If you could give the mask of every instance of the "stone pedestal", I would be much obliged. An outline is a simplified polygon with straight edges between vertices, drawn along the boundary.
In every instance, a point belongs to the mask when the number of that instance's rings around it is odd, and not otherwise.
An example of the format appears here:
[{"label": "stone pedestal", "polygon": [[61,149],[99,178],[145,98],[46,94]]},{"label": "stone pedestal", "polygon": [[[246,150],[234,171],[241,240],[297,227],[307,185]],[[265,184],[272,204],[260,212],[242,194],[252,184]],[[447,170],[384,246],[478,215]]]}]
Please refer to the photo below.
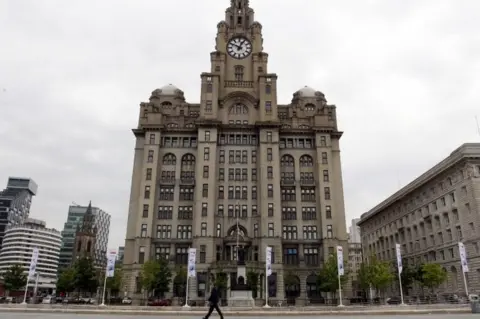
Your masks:
[{"label": "stone pedestal", "polygon": [[252,309],[255,305],[255,302],[252,296],[252,291],[250,290],[232,290],[231,293],[230,297],[228,301],[228,306],[231,307],[252,307]]}]

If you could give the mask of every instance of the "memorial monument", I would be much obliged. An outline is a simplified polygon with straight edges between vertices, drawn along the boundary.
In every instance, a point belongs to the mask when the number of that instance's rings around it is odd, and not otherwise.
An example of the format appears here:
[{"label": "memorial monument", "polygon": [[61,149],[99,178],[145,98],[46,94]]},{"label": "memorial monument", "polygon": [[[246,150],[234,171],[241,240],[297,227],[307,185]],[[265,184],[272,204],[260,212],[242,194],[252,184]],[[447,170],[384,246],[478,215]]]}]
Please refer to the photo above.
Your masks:
[{"label": "memorial monument", "polygon": [[247,275],[245,260],[245,252],[243,248],[237,246],[237,278],[235,286],[231,287],[230,297],[227,304],[231,307],[254,307],[254,300],[252,296],[252,290],[248,286],[246,277]]}]

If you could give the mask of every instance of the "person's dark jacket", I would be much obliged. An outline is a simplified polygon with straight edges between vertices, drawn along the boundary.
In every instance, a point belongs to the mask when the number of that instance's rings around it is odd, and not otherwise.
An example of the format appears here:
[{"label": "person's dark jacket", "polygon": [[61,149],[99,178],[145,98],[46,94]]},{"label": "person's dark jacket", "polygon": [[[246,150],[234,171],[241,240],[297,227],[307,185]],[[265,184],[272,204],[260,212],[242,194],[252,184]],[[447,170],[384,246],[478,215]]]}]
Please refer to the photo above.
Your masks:
[{"label": "person's dark jacket", "polygon": [[208,299],[209,302],[214,305],[217,305],[219,301],[219,297],[217,288],[214,287],[211,291],[210,297]]}]

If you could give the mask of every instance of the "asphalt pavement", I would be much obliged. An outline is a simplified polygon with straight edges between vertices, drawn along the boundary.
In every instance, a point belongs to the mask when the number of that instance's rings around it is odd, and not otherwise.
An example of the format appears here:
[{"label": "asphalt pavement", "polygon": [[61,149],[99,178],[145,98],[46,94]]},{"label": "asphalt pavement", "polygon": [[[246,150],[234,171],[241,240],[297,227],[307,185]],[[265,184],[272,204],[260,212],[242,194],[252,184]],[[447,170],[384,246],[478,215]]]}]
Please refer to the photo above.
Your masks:
[{"label": "asphalt pavement", "polygon": [[[118,314],[111,315],[105,314],[83,314],[61,313],[56,314],[48,313],[28,313],[0,312],[0,318],[3,319],[92,319],[109,318],[119,317]],[[376,315],[374,319],[392,319],[392,317],[399,319],[425,319],[429,318],[434,319],[479,319],[479,314],[437,314],[433,315],[425,314],[421,315],[390,315],[386,316],[382,315]],[[321,315],[322,319],[349,319],[353,318],[364,319],[371,318],[371,315],[367,314],[353,315]],[[120,317],[123,319],[131,319],[145,317],[145,315],[131,315],[127,314]],[[201,319],[201,317],[195,316],[176,315],[175,318],[182,319]],[[312,319],[312,316],[291,316],[292,319]],[[225,319],[245,319],[245,317],[233,316],[225,316]],[[171,315],[163,315],[159,313],[154,316],[159,317],[171,318]],[[262,316],[262,319],[273,319],[279,317],[271,316]],[[210,318],[215,319],[219,319],[218,315],[214,313]]]}]

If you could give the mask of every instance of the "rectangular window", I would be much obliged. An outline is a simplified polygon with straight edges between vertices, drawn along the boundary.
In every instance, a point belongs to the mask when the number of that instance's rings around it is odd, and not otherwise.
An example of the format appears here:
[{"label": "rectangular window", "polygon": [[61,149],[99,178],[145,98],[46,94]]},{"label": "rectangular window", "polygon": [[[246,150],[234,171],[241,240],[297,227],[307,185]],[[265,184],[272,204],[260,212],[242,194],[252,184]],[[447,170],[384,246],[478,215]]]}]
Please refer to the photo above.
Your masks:
[{"label": "rectangular window", "polygon": [[322,164],[328,164],[328,157],[327,152],[322,152]]},{"label": "rectangular window", "polygon": [[333,226],[331,225],[327,225],[327,238],[333,238]]},{"label": "rectangular window", "polygon": [[252,150],[251,155],[251,163],[253,164],[257,163],[257,152],[254,150]]},{"label": "rectangular window", "polygon": [[273,184],[268,184],[267,187],[267,194],[268,198],[273,198]]},{"label": "rectangular window", "polygon": [[190,225],[178,225],[177,228],[177,239],[191,239],[192,235],[192,226]]},{"label": "rectangular window", "polygon": [[143,247],[139,247],[138,262],[140,264],[144,264],[145,260],[145,247],[141,246]]},{"label": "rectangular window", "polygon": [[149,136],[150,144],[155,144],[155,134],[150,134]]},{"label": "rectangular window", "polygon": [[205,147],[204,150],[204,160],[207,161],[209,160],[210,156],[210,149],[209,147]]},{"label": "rectangular window", "polygon": [[327,146],[326,137],[327,136],[321,136],[320,139],[320,146]]},{"label": "rectangular window", "polygon": [[171,225],[157,225],[157,238],[160,239],[171,239],[171,235],[172,227]]},{"label": "rectangular window", "polygon": [[228,189],[228,199],[234,199],[234,188],[233,186],[229,186]]},{"label": "rectangular window", "polygon": [[219,174],[218,180],[220,181],[224,181],[225,179],[225,173],[224,168],[219,168],[219,172],[218,176]]},{"label": "rectangular window", "polygon": [[149,205],[148,204],[144,204],[143,206],[143,210],[142,217],[144,218],[148,218]]},{"label": "rectangular window", "polygon": [[208,203],[202,203],[202,216],[205,217],[208,215]]},{"label": "rectangular window", "polygon": [[141,232],[140,237],[144,238],[147,237],[147,224],[142,224],[141,227]]},{"label": "rectangular window", "polygon": [[155,256],[156,260],[169,260],[170,258],[170,248],[168,247],[156,247],[155,250]]},{"label": "rectangular window", "polygon": [[149,199],[150,197],[150,186],[146,185],[148,186],[145,186],[144,197],[145,199]]},{"label": "rectangular window", "polygon": [[220,216],[224,216],[224,205],[218,205],[217,210],[217,215]]},{"label": "rectangular window", "polygon": [[251,170],[251,181],[257,181],[257,169],[253,168]]},{"label": "rectangular window", "polygon": [[242,158],[241,160],[242,164],[248,164],[248,151],[244,150],[243,152],[242,150]]},{"label": "rectangular window", "polygon": [[179,206],[178,208],[177,219],[180,220],[192,220],[193,218],[193,206]]},{"label": "rectangular window", "polygon": [[224,150],[220,150],[219,153],[219,163],[225,163],[225,152]]},{"label": "rectangular window", "polygon": [[331,219],[332,217],[332,212],[331,207],[330,205],[326,205],[325,208],[326,217],[327,219]]},{"label": "rectangular window", "polygon": [[254,238],[257,238],[259,235],[259,226],[258,224],[254,224]]},{"label": "rectangular window", "polygon": [[206,90],[207,93],[212,93],[213,89],[213,87],[212,83],[207,83]]},{"label": "rectangular window", "polygon": [[206,113],[211,113],[213,109],[212,105],[212,101],[206,101],[205,110]]},{"label": "rectangular window", "polygon": [[269,179],[273,179],[273,166],[268,166],[267,169],[267,178]]},{"label": "rectangular window", "polygon": [[330,188],[331,187],[325,187],[324,190],[324,194],[325,200],[329,200],[331,199]]},{"label": "rectangular window", "polygon": [[251,192],[252,192],[251,196],[253,200],[256,200],[257,198],[257,188],[256,186],[252,186]]},{"label": "rectangular window", "polygon": [[219,186],[218,191],[218,199],[224,199],[224,186]]},{"label": "rectangular window", "polygon": [[273,132],[269,131],[267,133],[267,142],[270,143],[272,142],[272,133]]},{"label": "rectangular window", "polygon": [[210,131],[205,131],[204,136],[205,141],[210,141]]},{"label": "rectangular window", "polygon": [[208,178],[209,176],[209,166],[204,166],[203,169],[203,178]]},{"label": "rectangular window", "polygon": [[268,213],[268,217],[273,217],[274,215],[274,204],[272,203],[268,203],[268,210],[267,208]]},{"label": "rectangular window", "polygon": [[201,222],[201,235],[202,237],[206,237],[207,235],[207,223],[203,222],[202,224]]},{"label": "rectangular window", "polygon": [[265,104],[265,111],[267,114],[271,114],[272,112],[272,105],[271,101],[266,101]]},{"label": "rectangular window", "polygon": [[325,182],[329,182],[329,174],[328,170],[323,170],[323,181]]},{"label": "rectangular window", "polygon": [[258,212],[257,205],[252,205],[252,216],[257,216],[258,214]]},{"label": "rectangular window", "polygon": [[268,223],[268,237],[274,237],[274,223]]},{"label": "rectangular window", "polygon": [[204,198],[208,198],[208,184],[203,184],[202,193],[202,197]]},{"label": "rectangular window", "polygon": [[171,220],[173,217],[173,206],[159,206],[158,209],[157,218],[161,220]]},{"label": "rectangular window", "polygon": [[152,168],[147,168],[146,171],[146,180],[148,181],[152,180]]},{"label": "rectangular window", "polygon": [[[183,201],[190,201],[194,200],[194,188],[192,187],[182,187],[181,186],[180,191],[179,199]],[[171,196],[172,199],[170,200],[173,200],[173,196]],[[171,189],[173,193],[173,188],[171,188]]]},{"label": "rectangular window", "polygon": [[153,150],[149,150],[148,153],[147,162],[149,163],[153,163],[154,153],[154,151]]},{"label": "rectangular window", "polygon": [[267,161],[270,161],[270,163],[273,159],[273,153],[272,148],[268,148],[267,151]]},{"label": "rectangular window", "polygon": [[199,262],[202,263],[206,263],[206,245],[201,245],[200,247],[200,251]]}]

